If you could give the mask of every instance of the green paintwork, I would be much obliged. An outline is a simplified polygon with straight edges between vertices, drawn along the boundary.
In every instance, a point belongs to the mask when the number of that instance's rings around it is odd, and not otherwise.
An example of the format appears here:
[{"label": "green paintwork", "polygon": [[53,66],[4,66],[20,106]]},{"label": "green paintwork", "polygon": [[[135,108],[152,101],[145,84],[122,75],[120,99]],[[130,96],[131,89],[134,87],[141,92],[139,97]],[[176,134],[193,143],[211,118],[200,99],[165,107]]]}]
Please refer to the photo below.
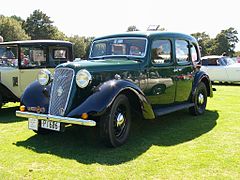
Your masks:
[{"label": "green paintwork", "polygon": [[[85,69],[89,71],[93,78],[90,86],[84,89],[79,90],[79,89],[75,84],[73,87],[73,91],[77,92],[78,96],[71,94],[70,102],[72,103],[72,107],[77,107],[77,105],[85,100],[92,93],[90,89],[110,80],[115,79],[115,75],[120,75],[121,79],[127,80],[141,88],[146,97],[153,108],[156,106],[167,106],[188,101],[191,95],[194,77],[194,75],[197,70],[192,63],[181,65],[176,62],[175,53],[175,46],[174,44],[176,39],[188,41],[190,43],[198,47],[196,39],[188,35],[179,33],[159,32],[133,32],[129,33],[117,34],[94,39],[95,41],[107,38],[124,37],[143,37],[147,39],[147,49],[145,57],[136,59],[130,59],[122,57],[107,57],[103,59],[96,59],[82,60],[77,62],[65,63],[58,66],[58,68],[66,67],[74,69],[76,74],[81,69]],[[151,48],[152,42],[157,39],[166,39],[171,41],[172,45],[172,50],[171,63],[164,65],[160,65],[152,64],[151,57]],[[197,49],[199,56],[199,49]],[[198,58],[200,61],[200,56]],[[180,71],[175,71],[177,69]]]}]

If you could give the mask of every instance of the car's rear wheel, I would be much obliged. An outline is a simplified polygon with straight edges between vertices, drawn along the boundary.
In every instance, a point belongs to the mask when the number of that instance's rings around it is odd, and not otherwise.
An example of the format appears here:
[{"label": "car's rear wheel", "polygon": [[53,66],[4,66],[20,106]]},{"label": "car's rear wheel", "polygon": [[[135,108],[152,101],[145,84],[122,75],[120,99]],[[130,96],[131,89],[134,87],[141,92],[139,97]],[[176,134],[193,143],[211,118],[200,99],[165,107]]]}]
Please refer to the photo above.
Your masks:
[{"label": "car's rear wheel", "polygon": [[206,108],[207,100],[207,90],[205,84],[202,82],[200,82],[197,87],[192,101],[193,101],[194,105],[193,107],[189,108],[190,113],[194,115],[200,115],[204,113]]},{"label": "car's rear wheel", "polygon": [[121,94],[116,97],[116,98],[111,106],[109,111],[108,111],[101,117],[100,122],[100,134],[103,141],[106,145],[112,147],[116,147],[120,146],[125,143],[129,135],[131,120],[131,115],[130,106],[128,98],[125,95]]}]

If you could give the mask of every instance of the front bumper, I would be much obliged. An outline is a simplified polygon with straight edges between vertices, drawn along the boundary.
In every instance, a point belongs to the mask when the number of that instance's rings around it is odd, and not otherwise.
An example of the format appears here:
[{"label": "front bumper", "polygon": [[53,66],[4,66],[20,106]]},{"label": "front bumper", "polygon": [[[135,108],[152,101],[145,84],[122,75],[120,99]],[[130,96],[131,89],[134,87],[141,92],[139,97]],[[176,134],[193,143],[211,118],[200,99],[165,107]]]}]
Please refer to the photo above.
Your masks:
[{"label": "front bumper", "polygon": [[74,124],[86,126],[96,126],[96,122],[93,120],[86,120],[79,118],[75,118],[65,117],[57,116],[46,114],[41,114],[30,112],[28,112],[16,111],[16,116],[20,117],[29,118],[34,118],[40,120],[47,120],[52,121],[65,123],[70,124]]}]

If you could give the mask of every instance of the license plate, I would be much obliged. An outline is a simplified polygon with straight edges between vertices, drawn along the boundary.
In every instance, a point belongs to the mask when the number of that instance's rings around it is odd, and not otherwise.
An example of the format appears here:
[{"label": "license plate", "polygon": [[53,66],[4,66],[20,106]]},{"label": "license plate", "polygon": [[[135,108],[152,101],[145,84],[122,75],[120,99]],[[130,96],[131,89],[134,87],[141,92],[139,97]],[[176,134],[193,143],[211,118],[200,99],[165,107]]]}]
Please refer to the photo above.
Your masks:
[{"label": "license plate", "polygon": [[57,122],[45,120],[41,120],[41,127],[47,129],[53,130],[56,131],[60,131],[60,122]]},{"label": "license plate", "polygon": [[28,121],[28,128],[32,130],[36,130],[37,132],[38,128],[38,119],[33,118],[29,118]]}]

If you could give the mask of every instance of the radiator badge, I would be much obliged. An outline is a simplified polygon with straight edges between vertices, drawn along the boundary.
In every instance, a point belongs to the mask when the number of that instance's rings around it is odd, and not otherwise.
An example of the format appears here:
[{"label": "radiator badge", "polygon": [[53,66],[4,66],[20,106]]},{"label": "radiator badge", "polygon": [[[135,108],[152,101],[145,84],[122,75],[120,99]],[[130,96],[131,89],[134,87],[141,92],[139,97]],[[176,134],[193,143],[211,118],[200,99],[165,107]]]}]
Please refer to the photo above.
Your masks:
[{"label": "radiator badge", "polygon": [[59,108],[59,113],[62,117],[64,114],[64,108]]},{"label": "radiator badge", "polygon": [[60,97],[62,95],[63,91],[63,90],[62,86],[59,86],[58,90],[57,88],[57,96]]}]

